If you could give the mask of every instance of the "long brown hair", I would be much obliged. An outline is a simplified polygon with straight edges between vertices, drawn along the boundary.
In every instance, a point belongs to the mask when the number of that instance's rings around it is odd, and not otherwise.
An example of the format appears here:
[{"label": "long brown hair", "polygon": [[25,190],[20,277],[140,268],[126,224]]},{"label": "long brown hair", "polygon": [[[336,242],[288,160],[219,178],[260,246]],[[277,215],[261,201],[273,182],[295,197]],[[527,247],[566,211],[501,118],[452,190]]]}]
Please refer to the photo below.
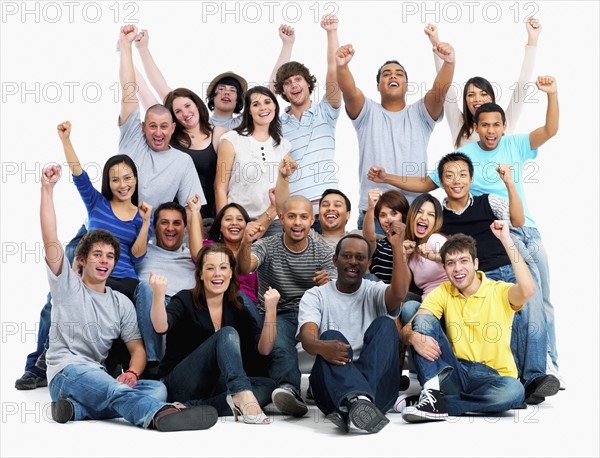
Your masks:
[{"label": "long brown hair", "polygon": [[[423,193],[416,197],[409,208],[406,220],[405,239],[406,240],[418,242],[419,244],[426,243],[430,236],[436,233],[439,233],[443,223],[443,210],[439,201],[435,197],[428,193]],[[435,211],[435,219],[433,227],[430,233],[421,239],[414,233],[414,222],[417,218],[418,212],[426,202],[430,202],[433,204]]]},{"label": "long brown hair", "polygon": [[209,122],[209,113],[206,106],[197,94],[186,88],[177,88],[167,94],[164,101],[164,105],[171,113],[176,125],[171,144],[176,147],[181,146],[185,148],[190,148],[192,143],[190,136],[175,115],[173,107],[173,103],[176,98],[188,98],[196,105],[199,115],[199,128],[202,133],[210,137],[213,129],[212,126]]},{"label": "long brown hair", "polygon": [[232,277],[226,293],[225,291],[226,300],[231,303],[239,309],[244,307],[238,298],[239,286],[239,281],[236,270],[236,262],[235,257],[230,249],[223,244],[219,243],[214,243],[203,247],[198,253],[195,271],[195,276],[196,286],[191,290],[194,306],[200,310],[204,309],[204,305],[206,298],[203,280],[201,280],[203,266],[206,255],[214,253],[222,253],[227,255],[232,271]]}]

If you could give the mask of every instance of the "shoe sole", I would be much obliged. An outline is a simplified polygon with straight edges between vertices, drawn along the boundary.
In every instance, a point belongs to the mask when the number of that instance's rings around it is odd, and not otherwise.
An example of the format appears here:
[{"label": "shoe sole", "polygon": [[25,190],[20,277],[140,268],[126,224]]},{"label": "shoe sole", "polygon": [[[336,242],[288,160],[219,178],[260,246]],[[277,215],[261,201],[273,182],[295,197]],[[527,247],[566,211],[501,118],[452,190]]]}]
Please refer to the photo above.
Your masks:
[{"label": "shoe sole", "polygon": [[402,416],[403,420],[410,423],[416,423],[432,421],[442,421],[447,419],[449,413],[441,413],[425,412],[417,410],[411,407],[407,407],[404,412]]},{"label": "shoe sole", "polygon": [[272,402],[281,413],[285,415],[291,415],[295,417],[303,417],[308,411],[307,406],[299,402],[293,394],[285,390],[275,390],[272,395]]},{"label": "shoe sole", "polygon": [[52,419],[56,422],[62,424],[66,423],[72,419],[74,415],[74,405],[69,401],[65,399],[51,403],[51,411]]},{"label": "shoe sole", "polygon": [[354,402],[351,407],[349,413],[349,420],[358,428],[364,430],[370,433],[375,433],[381,430],[389,423],[389,419],[371,402],[361,399]]},{"label": "shoe sole", "polygon": [[560,388],[560,381],[556,377],[552,376],[543,382],[536,388],[534,392],[529,395],[525,400],[526,404],[535,405],[545,401],[545,398],[557,394]]},{"label": "shoe sole", "polygon": [[39,387],[47,387],[48,385],[47,380],[43,380],[45,381],[30,383],[20,383],[16,382],[14,387],[18,390],[31,390],[35,389]]},{"label": "shoe sole", "polygon": [[325,419],[336,425],[337,427],[341,429],[348,434],[349,430],[349,426],[347,420],[346,422],[340,413],[334,412],[327,415],[326,415]]},{"label": "shoe sole", "polygon": [[184,409],[178,412],[161,417],[156,423],[156,427],[157,431],[166,432],[196,430],[202,430],[210,428],[215,425],[218,420],[218,412],[214,407],[205,405]]}]

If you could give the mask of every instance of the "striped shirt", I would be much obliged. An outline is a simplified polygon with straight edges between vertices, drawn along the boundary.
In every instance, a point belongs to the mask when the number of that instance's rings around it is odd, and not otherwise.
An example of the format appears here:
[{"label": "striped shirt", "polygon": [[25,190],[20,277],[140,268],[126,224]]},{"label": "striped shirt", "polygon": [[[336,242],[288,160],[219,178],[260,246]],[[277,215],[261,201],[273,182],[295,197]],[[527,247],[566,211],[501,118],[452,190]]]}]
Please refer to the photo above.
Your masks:
[{"label": "striped shirt", "polygon": [[259,297],[259,309],[264,310],[264,294],[269,286],[277,290],[280,294],[278,309],[297,309],[304,292],[317,285],[312,281],[316,271],[327,270],[331,280],[337,279],[337,272],[334,267],[332,258],[334,253],[332,248],[322,241],[307,237],[308,244],[305,250],[299,253],[292,252],[285,245],[283,241],[284,234],[259,239],[252,246],[252,255],[258,259]]},{"label": "striped shirt", "polygon": [[[118,218],[114,213],[109,201],[98,191],[94,188],[87,173],[83,171],[81,175],[72,177],[88,212],[88,232],[97,229],[103,229],[108,231],[118,239],[121,245],[121,251],[119,259],[112,272],[110,277],[121,278],[131,278],[138,279],[134,266],[143,260],[145,254],[137,258],[132,254],[131,249],[137,238],[143,223],[142,218],[138,211],[132,220],[124,221]],[[151,219],[148,238],[151,237],[153,224]]]},{"label": "striped shirt", "polygon": [[370,272],[376,276],[380,280],[387,284],[391,283],[393,266],[393,251],[391,243],[388,241],[387,237],[377,240],[377,244],[376,249],[372,256],[372,260],[370,268]]}]

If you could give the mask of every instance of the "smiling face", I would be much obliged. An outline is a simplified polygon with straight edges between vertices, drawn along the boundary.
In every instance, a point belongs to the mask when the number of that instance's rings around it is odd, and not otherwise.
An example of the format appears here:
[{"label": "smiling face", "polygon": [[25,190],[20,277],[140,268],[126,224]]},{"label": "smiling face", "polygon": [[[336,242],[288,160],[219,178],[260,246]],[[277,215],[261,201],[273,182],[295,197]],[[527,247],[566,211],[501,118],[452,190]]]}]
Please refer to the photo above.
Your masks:
[{"label": "smiling face", "polygon": [[112,199],[121,202],[127,202],[131,200],[136,188],[137,180],[133,171],[126,163],[118,163],[108,169],[109,179],[109,184],[113,197]]},{"label": "smiling face", "polygon": [[506,127],[502,120],[502,115],[498,112],[487,112],[485,113],[480,113],[477,124],[475,124],[475,131],[479,134],[480,138],[479,145],[483,150],[488,151],[494,150],[498,145],[504,133]]},{"label": "smiling face", "polygon": [[380,210],[378,217],[379,222],[383,230],[387,233],[394,229],[394,222],[402,222],[402,214],[399,212],[391,208],[386,204],[382,204]]},{"label": "smiling face", "polygon": [[444,164],[442,176],[440,178],[441,184],[447,195],[449,201],[463,201],[468,198],[470,187],[472,183],[472,178],[469,172],[468,164],[463,161],[454,161]]},{"label": "smiling face", "polygon": [[324,234],[341,234],[345,232],[345,228],[350,216],[350,213],[347,209],[344,197],[338,194],[333,193],[327,195],[321,199],[319,206],[319,220]]},{"label": "smiling face", "polygon": [[268,126],[274,118],[275,114],[276,106],[272,98],[262,93],[253,93],[250,98],[250,114],[255,126],[266,125]]},{"label": "smiling face", "polygon": [[225,253],[219,252],[212,252],[204,255],[202,262],[202,269],[200,279],[203,283],[205,294],[207,298],[224,294],[228,289],[233,273],[229,259]]},{"label": "smiling face", "polygon": [[190,98],[184,97],[178,97],[173,100],[172,105],[172,109],[176,119],[184,129],[192,129],[198,126],[200,121],[199,112],[197,106]]},{"label": "smiling face", "polygon": [[179,249],[182,245],[185,231],[185,224],[182,216],[179,211],[171,209],[161,210],[155,223],[155,232],[157,243],[159,247],[169,251],[174,251]]},{"label": "smiling face", "polygon": [[239,95],[236,86],[228,85],[220,83],[215,87],[214,98],[214,103],[215,111],[219,112],[223,115],[227,115],[232,116],[236,107],[237,101]]},{"label": "smiling face", "polygon": [[114,268],[115,264],[115,250],[113,246],[109,244],[99,242],[92,245],[86,257],[82,257],[78,258],[82,271],[82,279],[85,284],[93,288],[99,285],[103,286]]},{"label": "smiling face", "polygon": [[146,119],[142,124],[143,131],[148,145],[153,151],[165,151],[169,149],[169,143],[175,129],[175,124],[172,120],[171,114],[168,112],[157,113],[153,112],[148,112],[146,115]]},{"label": "smiling face", "polygon": [[308,83],[302,75],[293,75],[283,81],[283,93],[292,105],[301,106],[305,105],[309,101],[310,93]]},{"label": "smiling face", "polygon": [[469,290],[476,278],[476,274],[478,267],[478,259],[473,260],[468,250],[467,250],[447,254],[445,259],[444,268],[449,280],[455,287],[461,291]]},{"label": "smiling face", "polygon": [[414,223],[413,231],[417,238],[420,239],[426,238],[434,229],[436,217],[436,212],[434,204],[429,201],[425,201],[418,210],[413,225]]},{"label": "smiling face", "polygon": [[471,83],[468,85],[465,96],[465,101],[468,109],[473,116],[481,104],[493,102],[493,97],[485,90],[478,87]]},{"label": "smiling face", "polygon": [[247,222],[242,214],[236,207],[229,207],[224,214],[221,223],[221,233],[225,242],[234,243],[241,242]]},{"label": "smiling face", "polygon": [[380,79],[378,85],[378,91],[380,92],[382,100],[385,99],[403,99],[407,90],[407,81],[405,71],[399,64],[394,63],[390,63],[381,68]]},{"label": "smiling face", "polygon": [[307,237],[315,218],[312,211],[312,206],[309,201],[302,199],[297,199],[291,198],[285,203],[284,213],[279,216],[283,226],[285,241],[289,244],[297,244],[304,241]]},{"label": "smiling face", "polygon": [[338,255],[333,257],[333,262],[337,269],[338,276],[336,285],[340,291],[347,292],[357,290],[371,262],[369,255],[369,247],[365,241],[358,238],[351,237],[343,239],[340,243],[342,243]]}]

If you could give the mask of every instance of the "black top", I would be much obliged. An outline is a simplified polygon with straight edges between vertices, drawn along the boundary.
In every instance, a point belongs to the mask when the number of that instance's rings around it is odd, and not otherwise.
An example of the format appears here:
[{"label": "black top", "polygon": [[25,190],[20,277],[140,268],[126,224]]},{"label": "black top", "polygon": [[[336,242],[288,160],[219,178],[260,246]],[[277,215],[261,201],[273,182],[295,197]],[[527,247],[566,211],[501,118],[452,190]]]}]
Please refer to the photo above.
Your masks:
[{"label": "black top", "polygon": [[205,149],[199,150],[188,149],[177,144],[178,149],[191,156],[202,186],[203,191],[207,202],[201,209],[201,214],[203,218],[215,218],[216,211],[214,185],[216,173],[217,159],[217,154],[214,148],[211,135],[211,142]]}]

